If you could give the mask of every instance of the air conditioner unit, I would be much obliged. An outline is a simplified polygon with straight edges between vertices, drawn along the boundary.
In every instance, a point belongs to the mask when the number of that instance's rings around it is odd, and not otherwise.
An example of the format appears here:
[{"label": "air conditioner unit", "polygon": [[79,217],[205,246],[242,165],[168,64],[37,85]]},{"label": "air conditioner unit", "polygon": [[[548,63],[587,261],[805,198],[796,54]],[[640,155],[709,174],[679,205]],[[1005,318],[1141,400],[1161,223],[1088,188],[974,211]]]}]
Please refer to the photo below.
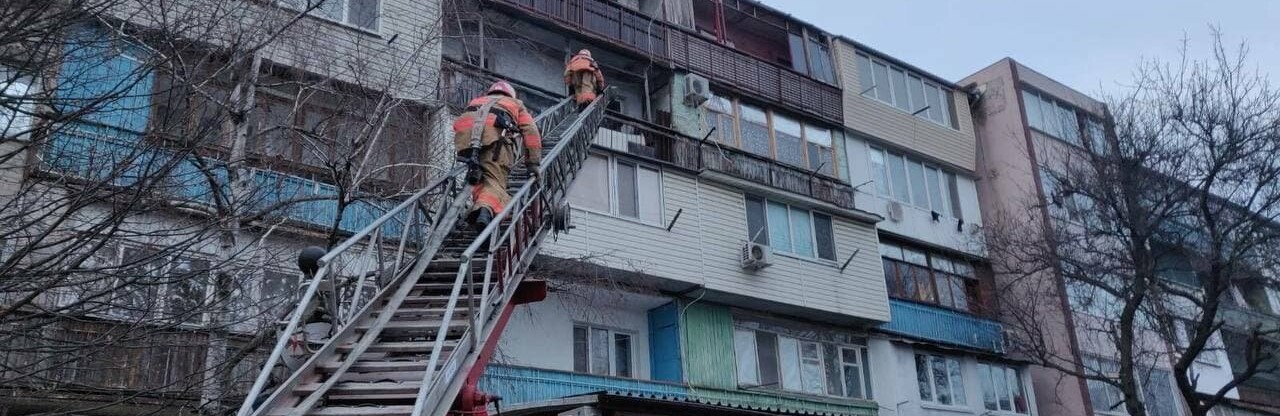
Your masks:
[{"label": "air conditioner unit", "polygon": [[749,270],[758,270],[767,267],[771,265],[771,249],[769,246],[752,242],[747,242],[743,244],[741,252],[741,268]]},{"label": "air conditioner unit", "polygon": [[693,74],[689,74],[684,78],[685,94],[683,102],[686,106],[692,107],[696,107],[709,100],[711,97],[708,80],[704,77]]},{"label": "air conditioner unit", "polygon": [[888,201],[887,211],[889,219],[895,222],[899,222],[903,220],[903,208],[901,203],[897,201]]}]

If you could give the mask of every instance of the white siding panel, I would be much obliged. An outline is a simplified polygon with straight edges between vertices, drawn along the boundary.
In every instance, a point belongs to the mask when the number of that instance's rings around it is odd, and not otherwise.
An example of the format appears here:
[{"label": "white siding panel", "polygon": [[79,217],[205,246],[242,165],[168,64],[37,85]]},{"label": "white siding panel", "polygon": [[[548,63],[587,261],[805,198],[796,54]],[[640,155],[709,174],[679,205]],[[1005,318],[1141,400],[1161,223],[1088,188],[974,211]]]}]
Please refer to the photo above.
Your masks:
[{"label": "white siding panel", "polygon": [[[600,213],[575,210],[574,229],[548,245],[546,253],[559,257],[587,257],[593,262],[624,270],[635,271],[678,281],[703,285],[710,290],[867,319],[888,320],[888,307],[874,226],[833,216],[837,262],[775,255],[772,266],[756,272],[746,272],[740,266],[740,247],[746,240],[747,229],[743,191],[682,174],[665,172],[663,176],[664,196],[664,222],[662,226],[653,226]],[[684,211],[669,233],[665,227],[680,209]],[[838,267],[855,252],[859,253],[842,274]]]}]

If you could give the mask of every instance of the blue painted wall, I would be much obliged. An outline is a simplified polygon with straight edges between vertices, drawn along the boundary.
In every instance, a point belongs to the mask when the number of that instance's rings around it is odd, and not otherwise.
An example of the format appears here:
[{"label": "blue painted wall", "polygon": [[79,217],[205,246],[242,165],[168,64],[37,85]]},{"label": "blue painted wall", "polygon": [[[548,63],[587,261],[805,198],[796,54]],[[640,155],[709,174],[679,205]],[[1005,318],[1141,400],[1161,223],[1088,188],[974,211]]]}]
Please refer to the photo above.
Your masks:
[{"label": "blue painted wall", "polygon": [[648,311],[650,351],[650,365],[651,379],[663,381],[678,382],[683,382],[683,368],[681,360],[679,320],[679,309],[674,301]]}]

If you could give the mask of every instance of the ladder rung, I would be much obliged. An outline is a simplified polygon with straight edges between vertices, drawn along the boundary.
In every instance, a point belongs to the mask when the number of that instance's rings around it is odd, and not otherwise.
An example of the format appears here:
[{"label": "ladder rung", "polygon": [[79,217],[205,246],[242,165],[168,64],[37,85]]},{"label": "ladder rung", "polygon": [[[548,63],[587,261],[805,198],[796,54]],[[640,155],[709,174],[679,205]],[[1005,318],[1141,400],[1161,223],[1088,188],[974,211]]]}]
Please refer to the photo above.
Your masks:
[{"label": "ladder rung", "polygon": [[[366,352],[387,352],[408,353],[417,352],[428,353],[434,346],[434,342],[430,341],[404,341],[402,342],[376,342],[366,349]],[[337,347],[338,351],[345,353],[354,350],[355,344],[353,343],[342,344]],[[446,340],[443,346],[444,350],[449,350],[457,346],[457,341],[450,340]]]},{"label": "ladder rung", "polygon": [[[331,387],[328,391],[328,395],[341,395],[348,396],[368,394],[373,395],[396,394],[416,394],[421,384],[421,381],[408,381],[404,382],[375,382],[371,383],[357,382],[340,382]],[[308,394],[315,391],[320,388],[321,383],[311,383],[297,386],[294,393],[303,394]]]},{"label": "ladder rung", "polygon": [[413,406],[383,406],[379,407],[363,406],[329,406],[327,407],[314,409],[307,413],[307,415],[318,416],[409,416],[413,410]]},{"label": "ladder rung", "polygon": [[[412,361],[356,361],[348,371],[363,372],[418,372],[425,371],[428,364],[425,357],[420,361],[416,360]],[[337,369],[342,364],[338,360],[319,364],[318,368],[324,371],[332,371]],[[447,358],[447,354],[441,353],[441,360],[437,365],[442,364],[443,360]]]}]

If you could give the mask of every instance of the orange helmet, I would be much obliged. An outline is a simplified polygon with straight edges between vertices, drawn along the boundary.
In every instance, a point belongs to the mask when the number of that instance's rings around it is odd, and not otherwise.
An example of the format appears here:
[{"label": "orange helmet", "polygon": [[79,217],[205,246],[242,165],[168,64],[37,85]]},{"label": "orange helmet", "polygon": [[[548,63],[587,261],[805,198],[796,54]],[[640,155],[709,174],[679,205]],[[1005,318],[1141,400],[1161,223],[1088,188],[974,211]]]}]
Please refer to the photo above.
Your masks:
[{"label": "orange helmet", "polygon": [[516,98],[516,94],[515,90],[512,85],[505,81],[500,80],[494,83],[490,86],[486,92],[486,94],[500,93],[508,96],[512,98]]},{"label": "orange helmet", "polygon": [[589,58],[592,57],[591,52],[587,49],[583,49],[578,52],[578,55],[583,55]]}]

